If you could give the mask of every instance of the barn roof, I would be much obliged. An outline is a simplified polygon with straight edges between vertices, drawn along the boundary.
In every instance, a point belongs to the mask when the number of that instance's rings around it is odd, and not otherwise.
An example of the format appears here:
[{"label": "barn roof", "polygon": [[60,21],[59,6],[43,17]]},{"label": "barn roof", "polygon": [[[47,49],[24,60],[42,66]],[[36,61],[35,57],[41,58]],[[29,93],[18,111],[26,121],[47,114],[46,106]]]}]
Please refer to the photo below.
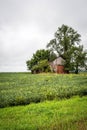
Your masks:
[{"label": "barn roof", "polygon": [[53,62],[54,65],[64,65],[65,60],[61,57],[57,57],[59,58],[56,58]]}]

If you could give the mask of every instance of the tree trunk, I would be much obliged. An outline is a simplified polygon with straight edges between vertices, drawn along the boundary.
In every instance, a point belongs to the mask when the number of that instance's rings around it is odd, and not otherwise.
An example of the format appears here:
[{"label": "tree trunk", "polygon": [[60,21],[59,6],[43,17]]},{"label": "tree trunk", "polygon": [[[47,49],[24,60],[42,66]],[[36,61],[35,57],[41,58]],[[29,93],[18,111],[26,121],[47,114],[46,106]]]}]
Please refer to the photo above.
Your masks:
[{"label": "tree trunk", "polygon": [[78,63],[76,66],[75,74],[78,74]]}]

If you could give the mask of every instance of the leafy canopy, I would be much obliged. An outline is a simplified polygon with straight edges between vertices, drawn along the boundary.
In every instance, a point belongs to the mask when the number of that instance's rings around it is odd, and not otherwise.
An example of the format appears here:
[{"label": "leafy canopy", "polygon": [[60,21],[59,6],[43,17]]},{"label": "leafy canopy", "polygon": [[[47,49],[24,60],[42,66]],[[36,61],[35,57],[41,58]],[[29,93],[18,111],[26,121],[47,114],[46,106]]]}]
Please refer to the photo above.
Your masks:
[{"label": "leafy canopy", "polygon": [[81,38],[80,40],[81,36],[81,35],[77,33],[78,32],[73,29],[73,28],[66,26],[68,25],[61,25],[63,26],[59,27],[54,36],[55,36],[55,38],[51,40],[50,41],[47,45],[47,49],[48,47],[50,51],[58,53],[57,54],[57,56],[60,56],[65,59],[65,71],[68,72],[73,69],[78,73],[78,67],[81,67],[85,65],[86,55],[87,54],[83,51],[83,47],[84,46],[80,45]]},{"label": "leafy canopy", "polygon": [[26,61],[28,69],[32,71],[33,74],[34,72],[37,73],[42,72],[46,72],[50,71],[49,63],[47,62],[52,61],[56,58],[56,55],[55,54],[50,52],[49,50],[41,49],[42,50],[37,50],[35,54],[34,53],[31,59],[32,60],[28,60],[27,63]]}]

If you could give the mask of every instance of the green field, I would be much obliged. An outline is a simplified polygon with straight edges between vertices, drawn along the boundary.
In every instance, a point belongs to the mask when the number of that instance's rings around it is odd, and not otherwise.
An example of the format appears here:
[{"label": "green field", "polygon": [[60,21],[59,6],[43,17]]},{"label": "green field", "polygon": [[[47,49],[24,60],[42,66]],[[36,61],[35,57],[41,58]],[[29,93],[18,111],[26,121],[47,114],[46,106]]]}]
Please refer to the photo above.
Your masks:
[{"label": "green field", "polygon": [[87,74],[81,74],[77,75],[73,74],[67,75],[47,74],[36,74],[36,75],[25,73],[1,73],[0,76],[0,107],[14,106],[17,105],[24,105],[29,104],[33,102],[38,103],[36,102],[41,102],[45,100],[53,100],[55,99],[60,100],[64,98],[69,98],[73,96],[78,95],[82,96],[87,95]]},{"label": "green field", "polygon": [[19,73],[0,73],[0,130],[87,130],[87,75],[86,73],[82,74],[74,75],[76,74],[71,74],[67,75],[67,74],[62,75],[52,74],[39,74]]},{"label": "green field", "polygon": [[24,106],[11,107],[0,109],[0,130],[87,130],[87,96],[81,98],[77,97],[66,100],[58,101],[48,101],[41,103],[36,104],[32,104]]}]

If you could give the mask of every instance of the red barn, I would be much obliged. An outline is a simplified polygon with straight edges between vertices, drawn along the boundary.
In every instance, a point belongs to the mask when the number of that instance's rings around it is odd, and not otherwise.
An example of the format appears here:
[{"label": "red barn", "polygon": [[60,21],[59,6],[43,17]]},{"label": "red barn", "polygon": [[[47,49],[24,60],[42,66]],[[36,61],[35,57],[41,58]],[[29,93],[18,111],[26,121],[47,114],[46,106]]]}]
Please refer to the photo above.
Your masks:
[{"label": "red barn", "polygon": [[50,63],[51,69],[53,72],[58,73],[60,74],[65,73],[64,68],[64,64],[65,60],[61,57],[58,57],[58,58],[54,60],[54,61]]}]

